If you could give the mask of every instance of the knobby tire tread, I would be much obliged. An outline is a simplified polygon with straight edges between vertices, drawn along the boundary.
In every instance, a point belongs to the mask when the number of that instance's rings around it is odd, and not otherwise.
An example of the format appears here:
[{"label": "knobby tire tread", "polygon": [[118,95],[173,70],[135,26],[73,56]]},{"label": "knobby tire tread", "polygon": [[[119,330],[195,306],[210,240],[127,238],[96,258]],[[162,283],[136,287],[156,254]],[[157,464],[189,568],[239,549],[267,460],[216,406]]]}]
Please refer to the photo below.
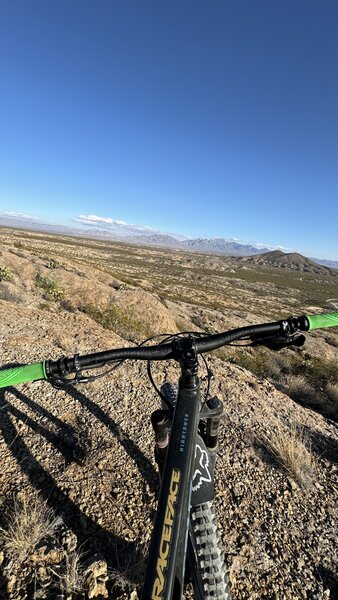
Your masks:
[{"label": "knobby tire tread", "polygon": [[217,531],[216,519],[211,501],[191,508],[190,539],[192,547],[190,566],[192,581],[196,600],[205,600],[209,599],[222,600],[231,600],[230,584],[227,575],[222,548]]}]

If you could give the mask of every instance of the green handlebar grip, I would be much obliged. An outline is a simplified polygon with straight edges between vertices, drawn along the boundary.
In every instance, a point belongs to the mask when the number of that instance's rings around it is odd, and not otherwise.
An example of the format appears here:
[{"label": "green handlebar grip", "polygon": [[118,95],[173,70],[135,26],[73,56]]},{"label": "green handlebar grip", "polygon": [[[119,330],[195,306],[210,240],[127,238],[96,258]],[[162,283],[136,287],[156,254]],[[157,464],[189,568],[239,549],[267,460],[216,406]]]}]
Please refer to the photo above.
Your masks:
[{"label": "green handlebar grip", "polygon": [[308,316],[308,314],[306,317],[309,323],[309,331],[314,329],[331,327],[338,326],[338,312],[334,312],[336,313],[331,313]]},{"label": "green handlebar grip", "polygon": [[0,388],[17,385],[21,383],[30,382],[42,379],[46,379],[45,365],[45,361],[43,362],[20,366],[2,370],[0,370]]}]

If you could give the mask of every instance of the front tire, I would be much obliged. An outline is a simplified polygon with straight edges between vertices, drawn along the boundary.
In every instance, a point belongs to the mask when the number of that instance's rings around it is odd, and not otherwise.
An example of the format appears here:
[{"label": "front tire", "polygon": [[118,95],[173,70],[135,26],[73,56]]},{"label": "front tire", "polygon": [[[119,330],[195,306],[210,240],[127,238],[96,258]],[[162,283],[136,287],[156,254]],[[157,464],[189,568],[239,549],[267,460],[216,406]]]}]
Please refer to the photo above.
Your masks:
[{"label": "front tire", "polygon": [[190,530],[189,541],[189,553],[190,571],[196,600],[205,600],[209,599],[226,600],[231,600],[231,596],[230,585],[225,566],[223,552],[217,531],[216,518],[211,501],[205,503],[191,508]]}]

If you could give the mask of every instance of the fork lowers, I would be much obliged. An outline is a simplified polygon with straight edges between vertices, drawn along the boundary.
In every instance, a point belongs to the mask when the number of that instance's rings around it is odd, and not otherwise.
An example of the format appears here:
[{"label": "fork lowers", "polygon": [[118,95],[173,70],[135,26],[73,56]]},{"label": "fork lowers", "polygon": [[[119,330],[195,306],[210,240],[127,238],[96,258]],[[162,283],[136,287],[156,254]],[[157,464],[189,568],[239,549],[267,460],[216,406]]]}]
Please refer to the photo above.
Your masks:
[{"label": "fork lowers", "polygon": [[154,447],[155,460],[158,466],[161,477],[162,475],[167,449],[169,442],[169,431],[171,424],[171,420],[169,415],[169,411],[165,410],[155,410],[151,415],[151,421],[154,432],[155,440],[155,449]]}]

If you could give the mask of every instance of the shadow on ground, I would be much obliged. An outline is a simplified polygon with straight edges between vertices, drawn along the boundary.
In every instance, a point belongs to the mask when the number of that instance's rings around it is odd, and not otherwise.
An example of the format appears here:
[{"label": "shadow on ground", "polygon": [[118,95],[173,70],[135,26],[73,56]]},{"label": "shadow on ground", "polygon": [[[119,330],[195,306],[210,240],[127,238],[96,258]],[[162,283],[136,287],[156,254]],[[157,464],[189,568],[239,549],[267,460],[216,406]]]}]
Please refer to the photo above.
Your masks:
[{"label": "shadow on ground", "polygon": [[332,437],[328,436],[321,432],[312,429],[308,427],[304,427],[304,430],[311,444],[311,450],[315,453],[321,458],[328,460],[329,462],[337,464],[338,462],[338,442]]},{"label": "shadow on ground", "polygon": [[[136,542],[129,542],[105,529],[83,512],[75,502],[60,488],[55,479],[39,462],[20,435],[20,430],[13,424],[13,417],[23,422],[36,433],[42,436],[62,454],[66,464],[75,460],[81,463],[81,448],[77,447],[76,432],[72,426],[64,422],[21,392],[14,388],[8,388],[0,394],[0,432],[19,469],[27,478],[30,483],[56,515],[61,517],[66,526],[76,534],[79,546],[83,546],[87,554],[101,553],[105,556],[110,571],[123,573],[130,562],[143,564],[144,558]],[[158,488],[157,475],[152,464],[124,431],[121,440],[121,428],[99,407],[80,392],[70,386],[66,390],[71,396],[103,423],[107,426],[138,467],[142,475],[154,491]],[[58,428],[58,434],[52,431],[12,404],[10,400],[11,395],[27,406],[32,411],[48,420]],[[18,491],[13,484],[13,492]]]}]

